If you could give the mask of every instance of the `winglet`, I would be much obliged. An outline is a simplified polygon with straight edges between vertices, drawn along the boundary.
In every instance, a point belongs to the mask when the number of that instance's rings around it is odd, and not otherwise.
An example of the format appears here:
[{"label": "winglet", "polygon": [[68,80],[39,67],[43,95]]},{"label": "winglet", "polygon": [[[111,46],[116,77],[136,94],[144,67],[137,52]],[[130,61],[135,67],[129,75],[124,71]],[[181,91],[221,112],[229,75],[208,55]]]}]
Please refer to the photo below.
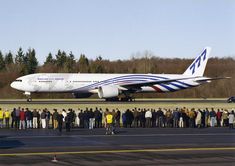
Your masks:
[{"label": "winglet", "polygon": [[192,76],[203,76],[206,66],[207,62],[208,61],[211,50],[211,48],[210,47],[206,47],[200,55],[196,57],[196,58],[193,62],[183,74],[183,75]]}]

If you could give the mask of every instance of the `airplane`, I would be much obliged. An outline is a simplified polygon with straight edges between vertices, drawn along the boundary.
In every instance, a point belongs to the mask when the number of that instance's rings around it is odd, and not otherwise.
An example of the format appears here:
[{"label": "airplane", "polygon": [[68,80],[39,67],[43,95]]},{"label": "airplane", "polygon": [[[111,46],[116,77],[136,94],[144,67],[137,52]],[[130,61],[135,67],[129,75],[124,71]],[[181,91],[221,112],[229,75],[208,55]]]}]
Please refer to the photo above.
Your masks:
[{"label": "airplane", "polygon": [[119,100],[120,95],[126,96],[120,100],[131,101],[132,99],[131,95],[135,93],[152,92],[162,93],[167,92],[172,92],[190,88],[196,87],[203,84],[211,82],[213,80],[228,78],[229,77],[219,78],[212,78],[203,76],[209,56],[211,51],[211,47],[205,47],[201,54],[198,55],[192,63],[186,70],[183,74],[102,74],[80,73],[39,73],[27,75],[18,78],[12,82],[10,86],[15,89],[23,92],[27,97],[27,101],[32,101],[31,97],[31,93],[48,92],[55,92],[72,93],[75,98],[85,98],[89,97],[94,94],[98,94],[99,98],[105,99],[108,101]]}]

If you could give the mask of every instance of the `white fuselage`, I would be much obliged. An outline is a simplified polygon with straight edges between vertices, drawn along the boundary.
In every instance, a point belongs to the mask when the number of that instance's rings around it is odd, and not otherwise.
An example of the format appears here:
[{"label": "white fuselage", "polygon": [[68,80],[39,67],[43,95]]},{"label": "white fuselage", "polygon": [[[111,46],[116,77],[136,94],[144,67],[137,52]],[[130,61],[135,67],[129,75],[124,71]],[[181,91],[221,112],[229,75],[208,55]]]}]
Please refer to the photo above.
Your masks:
[{"label": "white fuselage", "polygon": [[[183,75],[171,74],[79,74],[71,74],[65,73],[67,74],[57,73],[39,73],[37,74],[33,74],[20,77],[11,84],[11,87],[21,91],[30,92],[69,92],[92,93],[97,93],[97,88],[104,86],[111,85],[120,86],[120,88],[123,84],[132,83],[140,83],[142,82],[169,79],[181,78]],[[167,92],[180,90],[189,88],[194,87],[199,85],[199,83],[195,82],[195,79],[187,79],[180,81],[173,81],[169,83],[165,84],[164,83],[151,86],[142,86],[137,92]]]}]

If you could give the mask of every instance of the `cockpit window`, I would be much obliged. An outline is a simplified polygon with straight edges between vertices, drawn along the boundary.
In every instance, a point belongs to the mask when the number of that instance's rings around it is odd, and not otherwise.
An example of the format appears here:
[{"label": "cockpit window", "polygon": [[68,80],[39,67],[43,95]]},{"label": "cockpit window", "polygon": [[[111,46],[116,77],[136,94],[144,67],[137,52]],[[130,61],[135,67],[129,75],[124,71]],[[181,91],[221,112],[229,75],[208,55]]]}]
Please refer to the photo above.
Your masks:
[{"label": "cockpit window", "polygon": [[17,79],[17,80],[14,81],[16,82],[22,82],[22,80],[21,79]]}]

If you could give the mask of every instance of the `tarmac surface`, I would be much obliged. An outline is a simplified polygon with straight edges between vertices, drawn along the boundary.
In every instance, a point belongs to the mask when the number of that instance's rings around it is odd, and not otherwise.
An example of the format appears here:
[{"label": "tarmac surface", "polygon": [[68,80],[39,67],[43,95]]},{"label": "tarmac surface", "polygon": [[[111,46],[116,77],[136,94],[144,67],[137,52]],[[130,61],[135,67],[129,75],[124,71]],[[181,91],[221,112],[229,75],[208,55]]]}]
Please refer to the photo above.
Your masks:
[{"label": "tarmac surface", "polygon": [[108,102],[103,99],[60,99],[34,99],[30,102],[27,102],[26,99],[20,99],[10,100],[6,99],[4,100],[0,100],[0,104],[116,104],[135,103],[147,104],[156,103],[186,103],[184,102],[191,103],[199,103],[197,104],[204,103],[227,103],[227,99],[204,99],[198,98],[200,99],[136,99],[136,100],[131,102],[123,101],[114,101]]},{"label": "tarmac surface", "polygon": [[[85,165],[135,165],[230,165],[235,165],[235,129],[221,128],[206,128],[202,129],[178,128],[119,128],[117,135],[105,135],[105,129],[96,129],[92,130],[84,129],[74,129],[70,132],[64,132],[60,133],[56,130],[50,129],[29,129],[31,130],[0,129],[0,165]],[[57,162],[52,162],[56,154]]]}]

